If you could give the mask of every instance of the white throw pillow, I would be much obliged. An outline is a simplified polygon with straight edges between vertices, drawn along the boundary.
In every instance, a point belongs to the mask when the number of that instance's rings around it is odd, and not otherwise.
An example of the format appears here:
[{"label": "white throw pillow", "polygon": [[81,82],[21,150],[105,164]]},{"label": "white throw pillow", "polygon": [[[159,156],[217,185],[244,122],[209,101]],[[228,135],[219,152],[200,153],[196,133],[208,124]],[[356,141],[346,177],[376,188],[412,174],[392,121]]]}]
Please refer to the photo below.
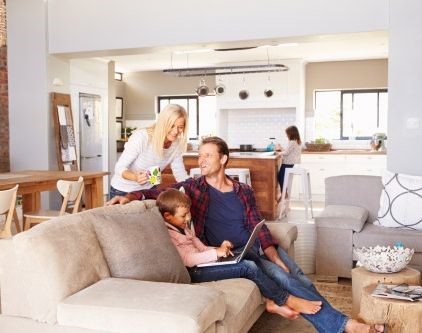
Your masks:
[{"label": "white throw pillow", "polygon": [[380,206],[377,218],[374,222],[374,224],[387,227],[411,229],[412,230],[422,230],[422,177],[393,173],[386,170],[382,178],[383,188],[380,200]]}]

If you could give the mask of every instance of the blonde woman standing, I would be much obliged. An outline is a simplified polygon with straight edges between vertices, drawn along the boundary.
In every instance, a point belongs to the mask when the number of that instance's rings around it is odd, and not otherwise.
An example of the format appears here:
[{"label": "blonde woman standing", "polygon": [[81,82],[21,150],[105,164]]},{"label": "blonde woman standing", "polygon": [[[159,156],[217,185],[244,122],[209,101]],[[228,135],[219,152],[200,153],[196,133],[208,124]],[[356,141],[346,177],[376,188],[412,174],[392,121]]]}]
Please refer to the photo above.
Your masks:
[{"label": "blonde woman standing", "polygon": [[115,173],[111,180],[110,199],[117,195],[124,195],[131,192],[150,188],[154,186],[148,181],[148,175],[147,171],[149,167],[159,166],[162,171],[170,164],[174,176],[177,182],[183,181],[189,177],[185,169],[183,162],[182,153],[186,151],[188,124],[188,115],[184,108],[179,105],[173,104],[168,104],[160,113],[155,124],[149,127],[134,131],[125,145],[123,152],[115,166]]}]

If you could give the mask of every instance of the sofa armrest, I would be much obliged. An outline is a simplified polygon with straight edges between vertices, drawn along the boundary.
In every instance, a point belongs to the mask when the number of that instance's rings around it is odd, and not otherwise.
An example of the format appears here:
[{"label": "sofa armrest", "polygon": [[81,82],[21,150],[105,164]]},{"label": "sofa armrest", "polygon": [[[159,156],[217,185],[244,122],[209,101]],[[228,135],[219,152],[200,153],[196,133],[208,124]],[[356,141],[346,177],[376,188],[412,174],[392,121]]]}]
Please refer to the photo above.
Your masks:
[{"label": "sofa armrest", "polygon": [[360,232],[368,218],[368,210],[362,207],[355,206],[341,205],[327,205],[319,216],[315,217],[315,222],[317,227],[327,228],[344,229],[350,229],[356,232]]},{"label": "sofa armrest", "polygon": [[287,252],[289,251],[292,246],[298,235],[298,231],[296,225],[288,223],[278,222],[266,222],[265,226],[266,225],[270,231],[272,236],[279,241],[279,245]]}]

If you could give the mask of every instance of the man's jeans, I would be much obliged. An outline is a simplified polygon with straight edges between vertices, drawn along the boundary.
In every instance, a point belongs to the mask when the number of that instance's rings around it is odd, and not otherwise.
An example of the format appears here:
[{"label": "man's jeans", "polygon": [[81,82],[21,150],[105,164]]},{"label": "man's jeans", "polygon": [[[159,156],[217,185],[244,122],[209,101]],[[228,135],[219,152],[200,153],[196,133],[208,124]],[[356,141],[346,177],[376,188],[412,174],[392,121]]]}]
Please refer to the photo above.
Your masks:
[{"label": "man's jeans", "polygon": [[303,317],[312,323],[319,333],[330,333],[343,332],[348,319],[348,317],[332,307],[326,299],[318,292],[313,284],[304,274],[300,267],[287,254],[284,250],[278,247],[277,251],[280,257],[289,269],[290,273],[285,272],[281,267],[269,261],[264,255],[260,256],[260,261],[255,261],[264,272],[268,276],[277,283],[279,287],[287,290],[289,294],[309,300],[318,300],[322,301],[322,306],[320,311],[315,314],[302,314]]},{"label": "man's jeans", "polygon": [[259,268],[255,262],[248,260],[243,260],[236,264],[188,268],[192,282],[196,283],[235,278],[245,278],[251,280],[256,283],[260,291],[265,297],[270,299],[280,306],[286,302],[288,295],[287,291],[283,288],[281,288],[273,281]]}]

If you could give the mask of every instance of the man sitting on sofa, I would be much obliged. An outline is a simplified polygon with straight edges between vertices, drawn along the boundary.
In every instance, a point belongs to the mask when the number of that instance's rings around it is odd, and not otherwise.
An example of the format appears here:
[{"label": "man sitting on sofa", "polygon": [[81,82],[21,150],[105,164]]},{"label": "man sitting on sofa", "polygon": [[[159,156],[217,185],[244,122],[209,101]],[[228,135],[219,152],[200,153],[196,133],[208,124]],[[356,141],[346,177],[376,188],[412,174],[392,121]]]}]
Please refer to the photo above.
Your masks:
[{"label": "man sitting on sofa", "polygon": [[[219,246],[224,239],[230,239],[235,248],[244,246],[256,224],[263,220],[256,206],[255,198],[252,188],[246,184],[240,183],[225,175],[225,168],[229,159],[229,150],[225,141],[217,137],[209,137],[202,141],[199,149],[198,162],[202,176],[197,179],[190,178],[182,182],[171,185],[172,188],[183,188],[192,201],[191,212],[197,236],[206,244],[212,246]],[[272,237],[268,229],[264,225],[258,237],[263,252],[261,256],[257,252],[249,254],[256,256],[262,270],[275,281],[280,287],[285,289],[292,295],[310,300],[319,300],[323,303],[320,311],[315,314],[302,314],[302,316],[311,322],[318,331],[325,332],[384,332],[383,325],[368,326],[349,318],[332,307],[325,298],[321,296],[315,287],[298,266],[277,243]],[[164,189],[152,189],[129,193],[125,196],[116,196],[107,204],[124,204],[134,200],[155,199]]]}]

